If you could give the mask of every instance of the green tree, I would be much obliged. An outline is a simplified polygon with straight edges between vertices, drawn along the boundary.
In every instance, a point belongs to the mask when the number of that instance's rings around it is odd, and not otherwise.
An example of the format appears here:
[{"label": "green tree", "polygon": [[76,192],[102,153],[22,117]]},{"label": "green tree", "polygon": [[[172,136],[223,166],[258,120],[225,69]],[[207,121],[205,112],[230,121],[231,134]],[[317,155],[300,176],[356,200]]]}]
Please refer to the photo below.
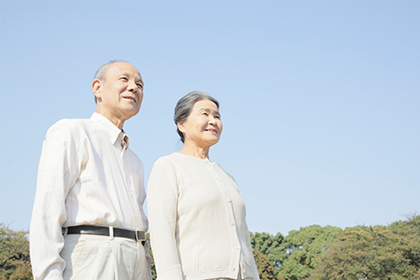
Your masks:
[{"label": "green tree", "polygon": [[155,265],[154,261],[153,254],[150,244],[150,234],[148,233],[147,232],[146,237],[149,243],[149,253],[152,259],[152,262],[150,266],[152,275],[152,280],[156,280],[157,278],[156,268]]},{"label": "green tree", "polygon": [[29,254],[29,242],[27,238],[28,231],[15,231],[11,229],[7,226],[0,222],[0,280],[5,279],[22,280],[26,280],[33,279],[32,277]]},{"label": "green tree", "polygon": [[342,230],[337,227],[328,226],[322,227],[318,225],[314,225],[302,228],[298,231],[290,231],[288,236],[284,238],[279,249],[282,252],[279,255],[279,262],[281,265],[277,275],[287,279],[293,280],[304,279],[308,277],[318,265],[319,256],[328,249],[328,244],[336,239]]},{"label": "green tree", "polygon": [[10,274],[9,280],[26,280],[33,279],[30,263],[21,261],[21,263],[17,265],[16,271],[15,269],[11,275]]},{"label": "green tree", "polygon": [[264,255],[256,249],[252,249],[255,261],[259,274],[260,279],[263,280],[284,280],[283,278],[279,278],[277,277],[273,266],[265,255]]},{"label": "green tree", "polygon": [[389,279],[395,280],[404,279],[420,279],[420,216],[410,216],[407,221],[401,221],[395,222],[389,226],[359,226],[345,229],[338,239],[338,242],[330,246],[330,250],[319,259],[320,265],[314,271],[309,279],[315,280],[326,279]]},{"label": "green tree", "polygon": [[266,256],[276,270],[281,266],[281,245],[285,237],[279,232],[274,236],[264,232],[260,233],[256,232],[254,235],[251,231],[250,236],[252,248],[257,250],[261,253]]}]

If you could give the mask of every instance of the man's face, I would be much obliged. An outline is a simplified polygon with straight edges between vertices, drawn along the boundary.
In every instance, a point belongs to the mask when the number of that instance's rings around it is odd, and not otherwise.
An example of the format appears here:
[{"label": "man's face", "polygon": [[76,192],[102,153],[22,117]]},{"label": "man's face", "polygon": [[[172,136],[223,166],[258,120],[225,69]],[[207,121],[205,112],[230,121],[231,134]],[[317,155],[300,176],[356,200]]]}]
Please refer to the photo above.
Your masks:
[{"label": "man's face", "polygon": [[108,66],[103,80],[95,80],[92,85],[94,93],[98,100],[98,106],[100,109],[100,113],[112,121],[114,119],[118,119],[124,121],[130,118],[138,113],[140,109],[143,96],[143,83],[142,78],[138,70],[130,64],[125,62],[117,62]]}]

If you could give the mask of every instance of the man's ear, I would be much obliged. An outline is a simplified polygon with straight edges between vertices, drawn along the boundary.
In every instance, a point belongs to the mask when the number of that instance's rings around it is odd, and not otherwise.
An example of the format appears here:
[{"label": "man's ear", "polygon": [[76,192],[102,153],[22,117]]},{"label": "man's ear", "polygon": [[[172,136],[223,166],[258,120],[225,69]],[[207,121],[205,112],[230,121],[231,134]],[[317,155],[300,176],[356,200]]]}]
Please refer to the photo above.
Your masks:
[{"label": "man's ear", "polygon": [[92,83],[92,91],[95,96],[98,99],[96,100],[101,100],[102,86],[103,84],[101,80],[97,79],[95,79]]}]

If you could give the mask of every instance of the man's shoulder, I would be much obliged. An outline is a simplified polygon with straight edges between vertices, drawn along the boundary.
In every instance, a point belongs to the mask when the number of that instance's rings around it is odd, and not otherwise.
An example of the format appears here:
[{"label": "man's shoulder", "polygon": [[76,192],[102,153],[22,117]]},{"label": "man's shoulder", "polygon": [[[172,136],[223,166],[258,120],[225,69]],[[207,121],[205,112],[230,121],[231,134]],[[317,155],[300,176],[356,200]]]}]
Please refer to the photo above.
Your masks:
[{"label": "man's shoulder", "polygon": [[48,130],[47,135],[56,134],[56,133],[63,134],[78,134],[82,133],[88,128],[90,120],[88,119],[61,119],[52,125]]},{"label": "man's shoulder", "polygon": [[88,119],[61,119],[52,125],[52,127],[66,127],[70,128],[74,126],[77,126],[86,122],[90,120]]}]

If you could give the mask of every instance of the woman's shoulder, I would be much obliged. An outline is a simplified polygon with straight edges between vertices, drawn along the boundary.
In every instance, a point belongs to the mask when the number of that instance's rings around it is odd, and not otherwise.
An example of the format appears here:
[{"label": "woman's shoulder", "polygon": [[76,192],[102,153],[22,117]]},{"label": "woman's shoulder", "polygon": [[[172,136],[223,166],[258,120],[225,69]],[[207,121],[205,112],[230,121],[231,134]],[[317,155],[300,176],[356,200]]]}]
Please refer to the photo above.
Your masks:
[{"label": "woman's shoulder", "polygon": [[166,155],[159,158],[154,164],[155,165],[163,165],[167,166],[169,165],[173,165],[179,161],[178,154],[180,153],[171,153],[173,154]]},{"label": "woman's shoulder", "polygon": [[164,155],[166,156],[162,156],[157,159],[154,164],[156,165],[157,164],[162,164],[169,161],[169,159],[171,155]]},{"label": "woman's shoulder", "polygon": [[154,168],[161,167],[176,169],[181,169],[186,172],[190,171],[194,172],[202,169],[206,167],[210,162],[206,159],[201,159],[191,156],[179,153],[178,151],[174,153],[160,157],[154,164]]},{"label": "woman's shoulder", "polygon": [[161,157],[157,160],[155,162],[152,169],[152,173],[156,173],[167,174],[171,173],[175,174],[181,172],[181,173],[185,173],[188,168],[191,164],[187,162],[185,162],[185,158],[183,158],[181,154],[177,153],[173,153],[173,154],[166,155]]},{"label": "woman's shoulder", "polygon": [[174,152],[174,153],[160,157],[155,163],[169,163],[169,162],[181,164],[191,162],[199,161],[203,161],[203,160],[196,158],[192,156],[185,155],[178,152]]}]

